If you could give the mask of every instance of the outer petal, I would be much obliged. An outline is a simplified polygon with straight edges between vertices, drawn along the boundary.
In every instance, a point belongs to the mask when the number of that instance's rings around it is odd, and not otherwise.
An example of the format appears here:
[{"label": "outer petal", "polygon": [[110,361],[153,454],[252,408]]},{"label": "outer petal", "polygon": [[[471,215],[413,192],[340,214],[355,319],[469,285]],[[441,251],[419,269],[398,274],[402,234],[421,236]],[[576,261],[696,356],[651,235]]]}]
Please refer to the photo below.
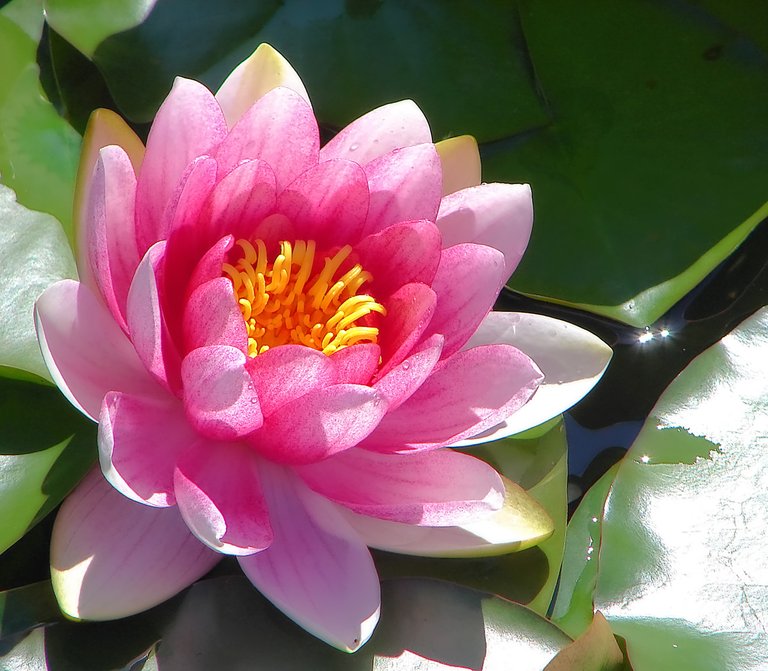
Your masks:
[{"label": "outer petal", "polygon": [[412,449],[427,449],[446,445],[476,434],[494,425],[525,404],[533,394],[542,377],[541,373],[529,358],[511,346],[501,345],[488,345],[461,352],[439,364],[428,379],[410,398],[384,418],[376,429],[363,443],[366,448],[390,452]]},{"label": "outer petal", "polygon": [[238,559],[245,573],[264,595],[297,623],[319,638],[343,650],[354,651],[369,639],[378,620],[380,601],[378,576],[368,550],[349,527],[333,504],[310,492],[290,471],[268,464],[264,479],[275,537],[273,544],[265,552]]},{"label": "outer petal", "polygon": [[550,536],[555,527],[552,520],[540,504],[516,484],[501,476],[505,489],[504,503],[501,509],[479,519],[470,521],[462,525],[447,527],[426,527],[407,524],[360,515],[340,505],[339,510],[368,546],[388,551],[412,555],[440,557],[460,557],[493,556],[521,550],[536,545]]},{"label": "outer petal", "polygon": [[434,221],[437,215],[442,193],[442,179],[440,161],[434,146],[430,143],[395,150],[376,159],[366,165],[365,170],[369,181],[370,201],[366,233],[374,233],[382,230],[388,226],[399,222],[424,219]]},{"label": "outer petal", "polygon": [[262,43],[249,58],[236,67],[224,82],[216,94],[216,98],[221,106],[230,129],[254,103],[271,90],[278,87],[286,87],[296,92],[309,103],[309,97],[303,84],[298,75],[285,58],[269,45]]},{"label": "outer petal", "polygon": [[140,503],[161,507],[174,505],[173,474],[177,460],[185,451],[196,448],[202,439],[186,421],[181,403],[175,397],[155,398],[145,398],[111,391],[105,397],[100,416],[98,440],[100,464],[105,477],[120,493]]},{"label": "outer petal", "polygon": [[320,163],[306,170],[282,192],[277,203],[277,210],[289,218],[307,238],[317,240],[321,248],[357,242],[368,212],[369,198],[366,174],[360,166],[350,161],[334,160]]},{"label": "outer petal", "polygon": [[462,190],[443,198],[437,218],[437,224],[443,236],[443,246],[447,247],[465,242],[483,244],[498,249],[504,254],[507,278],[515,270],[526,248],[530,238],[533,221],[533,207],[530,187],[526,184],[502,184],[492,183]]},{"label": "outer petal", "polygon": [[490,310],[503,285],[505,279],[504,260],[502,254],[493,248],[472,244],[460,244],[444,250],[432,287],[437,295],[437,305],[426,335],[441,333],[446,339],[443,354],[444,359],[459,350],[474,332]]},{"label": "outer petal", "polygon": [[462,446],[494,440],[523,431],[540,424],[568,409],[588,393],[604,374],[612,355],[611,349],[596,336],[572,324],[541,315],[524,313],[505,313],[491,312],[465,347],[469,348],[487,343],[505,343],[515,346],[531,357],[544,374],[544,378],[534,396],[524,406],[486,433],[462,442]]},{"label": "outer petal", "polygon": [[159,509],[137,504],[118,493],[104,479],[98,469],[94,469],[64,502],[55,520],[51,544],[51,573],[54,591],[61,608],[70,617],[89,620],[106,620],[124,617],[146,610],[170,598],[209,571],[219,561],[220,555],[206,548],[193,537],[175,508]]},{"label": "outer petal", "polygon": [[225,345],[214,345],[193,350],[184,359],[181,366],[181,373],[184,391],[184,404],[187,417],[194,428],[203,435],[215,440],[234,440],[252,432],[261,426],[263,421],[256,390],[245,368],[246,356],[241,350]]},{"label": "outer petal", "polygon": [[257,465],[257,457],[243,444],[208,443],[197,449],[187,451],[180,459],[173,477],[177,501],[180,513],[191,530],[203,543],[220,552],[236,555],[245,555],[260,551],[269,546],[273,537]]},{"label": "outer petal", "polygon": [[177,77],[170,93],[158,111],[149,134],[146,153],[138,179],[136,208],[137,238],[140,254],[155,242],[165,237],[161,227],[166,206],[187,166],[197,157],[210,153],[224,139],[227,129],[221,109],[211,93],[203,85],[191,80]]},{"label": "outer petal", "polygon": [[184,333],[184,345],[186,353],[196,348],[212,345],[230,345],[247,354],[247,330],[241,313],[233,297],[232,282],[223,276],[201,284],[192,292],[184,307],[183,329]]},{"label": "outer petal", "polygon": [[108,391],[117,390],[152,396],[162,393],[160,388],[152,379],[138,358],[132,345],[105,307],[86,286],[71,280],[64,280],[49,287],[38,300],[35,307],[36,327],[44,359],[54,381],[71,403],[95,421],[99,416],[102,400]]},{"label": "outer petal", "polygon": [[97,109],[92,114],[88,122],[84,136],[74,198],[74,219],[78,272],[80,281],[94,288],[88,261],[88,246],[85,242],[87,223],[85,210],[90,199],[90,191],[94,168],[101,149],[109,145],[117,145],[124,149],[130,160],[135,174],[139,171],[145,150],[142,142],[119,115],[108,109]]},{"label": "outer petal", "polygon": [[274,170],[278,192],[313,164],[317,162],[319,137],[316,120],[309,105],[300,95],[289,89],[277,88],[266,94],[242,116],[217,151],[216,156],[222,175],[229,172],[244,159],[260,159],[269,164]]},{"label": "outer petal", "polygon": [[337,383],[337,375],[332,359],[320,352],[300,345],[285,345],[271,349],[247,361],[247,368],[259,397],[263,415],[267,417],[284,405],[314,390]]},{"label": "outer petal", "polygon": [[265,457],[278,463],[289,464],[305,464],[315,462],[356,445],[374,429],[386,411],[386,403],[376,391],[366,386],[347,384],[341,384],[319,389],[283,405],[266,419],[263,428],[251,437],[254,447]]},{"label": "outer petal", "polygon": [[476,186],[481,183],[481,162],[477,143],[474,137],[468,135],[464,135],[437,142],[435,146],[441,159],[443,179],[443,196],[447,195],[466,188]]},{"label": "outer petal", "polygon": [[166,320],[160,301],[157,276],[158,269],[163,260],[166,244],[163,240],[155,244],[149,249],[136,270],[128,295],[127,306],[127,320],[130,336],[137,353],[147,369],[155,378],[169,390],[176,390],[179,386],[179,375],[180,357],[170,337]]},{"label": "outer petal", "polygon": [[403,455],[385,455],[357,449],[348,451],[321,462],[297,469],[298,473],[313,490],[357,513],[388,520],[427,526],[452,526],[469,522],[483,517],[502,506],[504,494],[504,486],[498,473],[486,463],[474,457],[451,450],[441,450]]},{"label": "outer petal", "polygon": [[341,158],[351,160],[363,165],[395,149],[432,142],[431,133],[426,119],[416,104],[410,100],[404,100],[377,108],[361,117],[342,130],[321,150],[320,159],[324,161],[335,158]]},{"label": "outer petal", "polygon": [[134,225],[134,208],[136,180],[129,158],[120,147],[112,146],[102,149],[96,165],[88,202],[85,240],[91,270],[103,297],[115,320],[126,331],[125,311],[128,292],[133,275],[140,260],[136,244]]}]

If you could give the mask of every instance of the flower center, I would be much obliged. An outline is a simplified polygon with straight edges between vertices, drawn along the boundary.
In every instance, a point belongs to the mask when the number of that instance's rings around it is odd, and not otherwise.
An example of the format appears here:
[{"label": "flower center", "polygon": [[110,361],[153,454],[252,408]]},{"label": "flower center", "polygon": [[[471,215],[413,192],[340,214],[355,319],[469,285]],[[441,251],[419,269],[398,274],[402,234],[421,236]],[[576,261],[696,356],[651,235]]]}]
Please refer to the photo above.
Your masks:
[{"label": "flower center", "polygon": [[255,244],[241,238],[236,244],[242,249],[242,256],[235,264],[223,263],[222,273],[232,281],[234,293],[247,328],[249,356],[254,357],[273,347],[288,344],[305,345],[329,355],[343,348],[363,342],[376,343],[379,331],[367,317],[372,313],[386,314],[385,309],[371,296],[361,292],[362,285],[372,280],[372,275],[357,264],[336,278],[339,269],[353,249],[347,245],[323,259],[322,268],[315,272],[316,241],[280,242],[280,253],[270,263],[264,242],[256,239]]}]

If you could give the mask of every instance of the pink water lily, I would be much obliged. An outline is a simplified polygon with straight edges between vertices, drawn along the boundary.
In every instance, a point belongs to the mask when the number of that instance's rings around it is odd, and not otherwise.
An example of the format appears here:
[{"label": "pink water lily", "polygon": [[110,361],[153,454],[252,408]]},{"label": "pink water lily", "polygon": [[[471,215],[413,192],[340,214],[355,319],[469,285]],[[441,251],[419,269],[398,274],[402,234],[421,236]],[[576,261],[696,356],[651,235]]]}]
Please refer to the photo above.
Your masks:
[{"label": "pink water lily", "polygon": [[[534,501],[484,462],[447,447],[461,441],[486,440],[539,423],[565,410],[599,378],[611,354],[601,342],[577,328],[545,318],[490,313],[494,301],[527,246],[532,224],[531,193],[526,185],[481,184],[476,143],[465,136],[434,145],[426,119],[412,101],[384,106],[356,120],[321,149],[316,121],[301,80],[275,51],[264,45],[232,73],[215,96],[199,83],[179,78],[158,112],[145,147],[114,113],[96,112],[87,131],[77,195],[79,281],[62,281],[48,288],[36,305],[38,336],[52,377],[69,400],[98,423],[99,465],[63,504],[54,526],[51,561],[54,587],[63,612],[81,619],[115,619],[154,606],[203,576],[223,554],[236,555],[246,575],[265,596],[306,629],[341,649],[354,650],[370,636],[379,615],[379,582],[367,545],[420,554],[451,555],[503,552],[534,543],[549,534],[552,524]],[[531,344],[527,354],[513,345],[519,341]]]}]

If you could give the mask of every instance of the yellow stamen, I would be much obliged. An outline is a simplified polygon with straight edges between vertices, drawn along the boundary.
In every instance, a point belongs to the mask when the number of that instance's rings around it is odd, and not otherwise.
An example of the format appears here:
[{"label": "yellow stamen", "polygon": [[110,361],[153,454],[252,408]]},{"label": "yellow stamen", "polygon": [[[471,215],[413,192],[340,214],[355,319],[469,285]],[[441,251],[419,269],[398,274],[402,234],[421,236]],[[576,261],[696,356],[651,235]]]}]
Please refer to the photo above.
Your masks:
[{"label": "yellow stamen", "polygon": [[364,324],[357,323],[373,313],[385,315],[385,308],[370,295],[359,293],[364,284],[372,280],[372,275],[356,263],[339,277],[335,277],[353,250],[348,244],[322,260],[322,269],[316,273],[316,243],[311,241],[280,242],[280,252],[271,263],[263,240],[252,242],[240,239],[236,243],[242,250],[242,256],[235,264],[223,263],[221,274],[232,282],[234,295],[246,324],[248,340],[248,352],[251,358],[283,344],[301,344],[330,355],[343,348],[363,342],[376,343],[380,331],[367,320]]}]

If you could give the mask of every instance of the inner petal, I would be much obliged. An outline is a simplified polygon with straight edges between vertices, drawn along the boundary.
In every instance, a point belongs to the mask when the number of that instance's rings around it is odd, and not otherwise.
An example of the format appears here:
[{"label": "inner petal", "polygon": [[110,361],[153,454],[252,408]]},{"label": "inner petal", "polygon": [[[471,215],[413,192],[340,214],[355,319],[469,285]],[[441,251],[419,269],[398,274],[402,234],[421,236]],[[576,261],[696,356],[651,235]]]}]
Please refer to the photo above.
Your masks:
[{"label": "inner petal", "polygon": [[346,347],[360,343],[376,343],[379,335],[378,316],[386,314],[385,308],[362,288],[374,278],[359,263],[351,264],[352,247],[348,245],[324,254],[317,252],[315,240],[281,241],[279,253],[271,260],[264,240],[249,241],[242,239],[237,241],[232,257],[241,256],[233,263],[224,262],[221,274],[231,280],[235,297],[246,325],[249,356],[254,357],[274,347],[289,344],[303,345],[330,355]]}]

